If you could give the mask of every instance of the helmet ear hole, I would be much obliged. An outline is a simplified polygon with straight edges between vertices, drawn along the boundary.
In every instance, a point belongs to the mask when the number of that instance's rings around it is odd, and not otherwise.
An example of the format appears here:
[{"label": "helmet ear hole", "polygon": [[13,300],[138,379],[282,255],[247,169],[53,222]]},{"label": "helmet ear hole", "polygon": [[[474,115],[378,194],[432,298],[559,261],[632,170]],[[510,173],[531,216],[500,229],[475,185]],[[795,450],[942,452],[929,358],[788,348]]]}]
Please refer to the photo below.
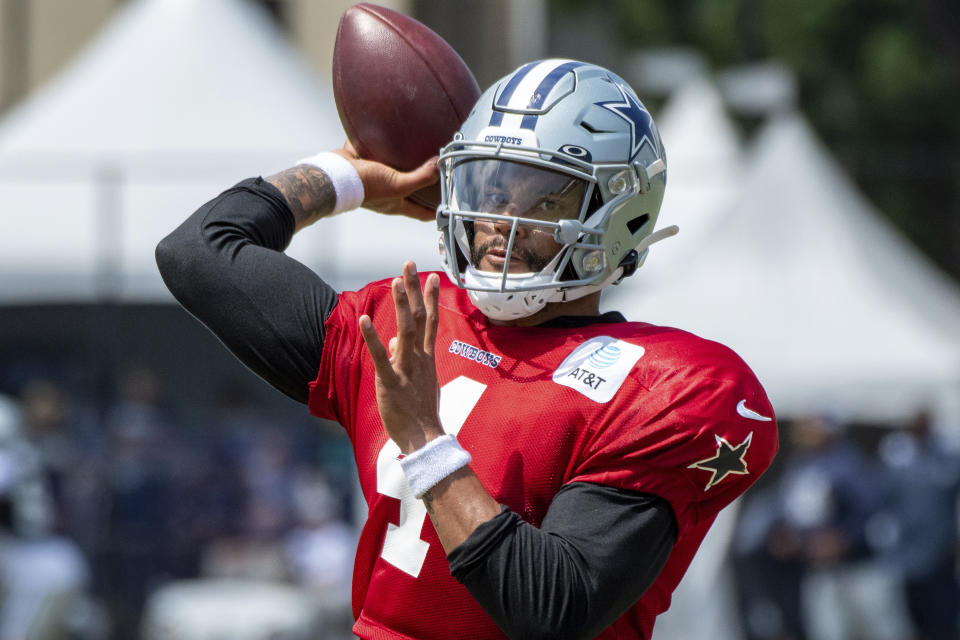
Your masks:
[{"label": "helmet ear hole", "polygon": [[631,235],[635,235],[644,225],[646,225],[650,218],[649,214],[646,213],[636,218],[634,218],[626,222],[626,225]]}]

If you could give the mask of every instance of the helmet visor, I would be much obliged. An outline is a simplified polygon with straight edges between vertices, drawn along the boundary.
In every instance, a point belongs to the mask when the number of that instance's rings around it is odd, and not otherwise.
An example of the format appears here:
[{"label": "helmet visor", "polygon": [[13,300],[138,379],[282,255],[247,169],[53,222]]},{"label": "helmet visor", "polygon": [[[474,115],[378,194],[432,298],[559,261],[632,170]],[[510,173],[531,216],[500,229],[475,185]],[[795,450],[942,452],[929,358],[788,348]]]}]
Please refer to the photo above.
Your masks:
[{"label": "helmet visor", "polygon": [[455,209],[477,213],[514,216],[548,223],[580,218],[588,183],[584,180],[558,171],[498,158],[470,158],[455,162],[450,177],[450,199]]}]

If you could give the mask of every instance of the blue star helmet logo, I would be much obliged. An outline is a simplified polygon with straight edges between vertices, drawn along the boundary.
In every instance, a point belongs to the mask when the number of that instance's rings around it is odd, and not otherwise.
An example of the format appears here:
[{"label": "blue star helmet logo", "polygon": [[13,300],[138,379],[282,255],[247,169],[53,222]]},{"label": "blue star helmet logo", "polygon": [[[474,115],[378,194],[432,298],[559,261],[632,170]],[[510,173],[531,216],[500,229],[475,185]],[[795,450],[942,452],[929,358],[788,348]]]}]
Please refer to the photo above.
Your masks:
[{"label": "blue star helmet logo", "polygon": [[636,97],[620,83],[615,83],[622,97],[620,101],[615,100],[595,103],[599,106],[606,108],[625,120],[630,126],[630,151],[629,160],[633,159],[645,143],[650,145],[658,158],[663,158],[652,117]]}]

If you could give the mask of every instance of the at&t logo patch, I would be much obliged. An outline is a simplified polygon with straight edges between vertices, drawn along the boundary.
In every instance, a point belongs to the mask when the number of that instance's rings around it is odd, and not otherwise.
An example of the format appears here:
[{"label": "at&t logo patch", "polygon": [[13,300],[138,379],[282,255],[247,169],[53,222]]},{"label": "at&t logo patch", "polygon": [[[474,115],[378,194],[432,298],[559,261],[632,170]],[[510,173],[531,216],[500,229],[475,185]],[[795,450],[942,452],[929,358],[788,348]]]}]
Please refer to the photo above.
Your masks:
[{"label": "at&t logo patch", "polygon": [[623,383],[632,368],[644,353],[643,347],[606,336],[598,336],[582,344],[569,354],[553,374],[553,382],[572,388],[598,403],[604,403],[610,400]]},{"label": "at&t logo patch", "polygon": [[593,366],[600,368],[605,368],[614,364],[619,360],[622,350],[615,344],[607,344],[592,353],[588,359],[588,363]]}]

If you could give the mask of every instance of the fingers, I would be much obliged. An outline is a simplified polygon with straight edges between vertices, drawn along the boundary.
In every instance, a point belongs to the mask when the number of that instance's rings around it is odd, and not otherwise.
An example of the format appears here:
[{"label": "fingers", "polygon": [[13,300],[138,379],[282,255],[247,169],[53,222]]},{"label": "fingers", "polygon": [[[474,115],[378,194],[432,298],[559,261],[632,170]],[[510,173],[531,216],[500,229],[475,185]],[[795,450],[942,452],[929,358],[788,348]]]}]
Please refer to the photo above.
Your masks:
[{"label": "fingers", "polygon": [[410,353],[423,351],[427,313],[416,265],[413,261],[408,261],[403,264],[401,278],[394,280],[393,285],[394,298],[396,309],[398,344],[398,354]]},{"label": "fingers", "polygon": [[426,283],[424,292],[425,304],[425,328],[423,338],[423,347],[425,352],[433,358],[435,346],[439,319],[439,277],[435,272],[428,276]]},{"label": "fingers", "polygon": [[385,164],[370,160],[361,160],[368,178],[364,183],[370,182],[368,195],[373,199],[379,199],[395,197],[405,197],[416,191],[435,184],[439,179],[439,171],[436,165],[437,158],[433,157],[412,171],[404,172]]},{"label": "fingers", "polygon": [[391,290],[394,302],[397,327],[397,343],[393,359],[398,366],[403,367],[406,354],[410,354],[415,347],[416,328],[411,311],[406,289],[402,277],[393,279],[391,283]]},{"label": "fingers", "polygon": [[434,351],[439,319],[439,276],[435,274],[429,274],[422,292],[420,280],[415,263],[408,260],[403,267],[403,283],[410,312],[410,318],[415,326],[414,347],[432,356]]},{"label": "fingers", "polygon": [[415,346],[418,350],[423,348],[427,312],[421,287],[419,276],[417,272],[416,265],[413,261],[407,261],[402,268],[404,285],[412,316],[416,328],[415,341]]},{"label": "fingers", "polygon": [[385,347],[376,332],[369,317],[365,315],[360,317],[360,327],[363,338],[374,362],[379,377],[383,378],[388,374],[393,375],[402,374],[408,359],[423,353],[433,358],[439,322],[439,277],[435,273],[428,276],[423,291],[414,261],[407,261],[402,267],[402,276],[391,281],[391,290],[395,307],[397,335],[389,340],[389,345]]},{"label": "fingers", "polygon": [[401,200],[397,208],[397,213],[404,216],[423,221],[433,221],[437,218],[435,210],[425,207],[405,198]]},{"label": "fingers", "polygon": [[435,211],[414,202],[408,198],[412,193],[435,184],[439,179],[439,172],[436,165],[437,157],[433,157],[411,172],[392,172],[392,192],[403,196],[394,207],[396,213],[419,220],[427,221],[435,219]]},{"label": "fingers", "polygon": [[394,192],[404,197],[408,196],[416,191],[430,186],[436,183],[439,179],[439,172],[436,164],[437,158],[433,157],[412,171],[406,172],[397,171],[392,169],[388,179]]},{"label": "fingers", "polygon": [[406,195],[418,190],[434,184],[439,180],[439,171],[437,165],[438,158],[434,156],[412,171],[406,172],[398,172],[395,177],[397,188]]},{"label": "fingers", "polygon": [[346,151],[347,155],[353,158],[359,158],[361,154],[357,153],[357,148],[353,146],[353,144],[348,137],[347,139],[343,144],[343,151]]},{"label": "fingers", "polygon": [[394,374],[390,361],[390,358],[384,346],[372,324],[371,318],[367,315],[362,315],[359,319],[359,325],[362,336],[373,361],[377,375],[382,379],[390,379]]}]

